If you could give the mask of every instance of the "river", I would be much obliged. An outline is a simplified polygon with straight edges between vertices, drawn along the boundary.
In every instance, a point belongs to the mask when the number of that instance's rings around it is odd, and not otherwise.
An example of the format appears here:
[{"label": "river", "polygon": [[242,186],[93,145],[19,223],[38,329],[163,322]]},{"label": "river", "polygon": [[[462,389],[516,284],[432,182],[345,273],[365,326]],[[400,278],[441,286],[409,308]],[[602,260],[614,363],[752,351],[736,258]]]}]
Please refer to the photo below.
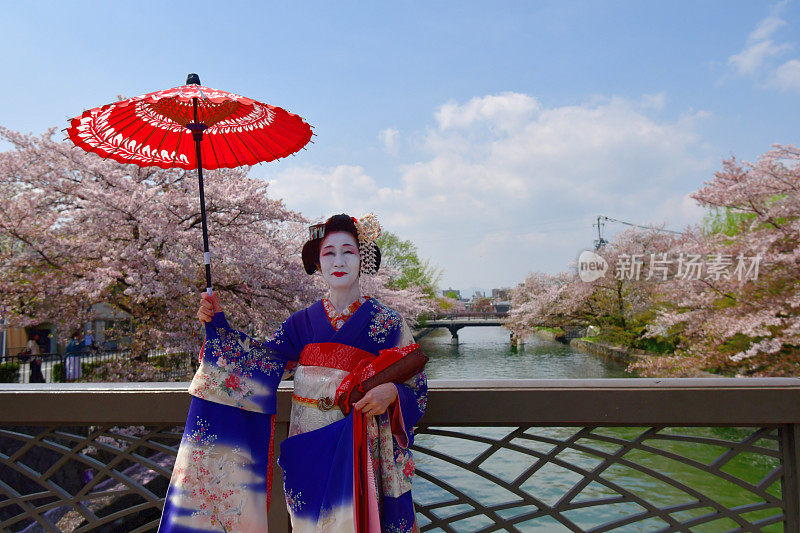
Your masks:
[{"label": "river", "polygon": [[565,344],[532,337],[527,340],[523,349],[511,348],[508,329],[500,327],[467,327],[459,330],[459,346],[451,346],[451,335],[447,329],[437,328],[418,341],[422,349],[430,358],[426,368],[428,379],[506,379],[539,378],[601,378],[628,377],[623,365],[604,361],[595,356],[578,351]]},{"label": "river", "polygon": [[[537,505],[523,505],[518,496],[470,468],[481,470],[506,482],[521,481],[519,488],[540,502],[541,507],[553,506],[587,475],[599,468],[600,476],[582,489],[573,502],[618,497],[620,488],[629,495],[593,505],[580,504],[562,514],[579,527],[590,529],[615,520],[632,520],[614,531],[645,533],[661,529],[711,532],[739,530],[740,524],[715,511],[720,508],[757,505],[740,511],[749,523],[776,515],[775,504],[759,509],[762,498],[742,486],[675,459],[681,455],[709,465],[727,451],[726,441],[733,447],[752,438],[753,428],[603,428],[587,429],[562,427],[530,428],[511,439],[512,428],[440,428],[465,434],[466,438],[422,433],[417,436],[415,458],[418,470],[414,483],[414,498],[418,505],[434,505],[433,515],[443,518],[454,516],[453,531],[481,531],[494,523],[476,506],[425,479],[427,474],[445,483],[507,519],[518,516],[517,531],[546,533],[571,530],[550,516],[523,518],[526,513],[536,512]],[[629,377],[623,366],[571,348],[566,344],[529,337],[523,350],[510,347],[508,331],[500,327],[469,327],[459,330],[460,345],[452,346],[450,332],[440,328],[417,340],[430,359],[425,369],[429,379],[598,378]],[[721,470],[749,484],[755,484],[779,466],[777,458],[768,456],[778,447],[775,431],[764,432],[759,452],[734,455]],[[555,458],[539,465],[534,456],[502,448],[475,463],[488,446],[486,439],[507,442],[545,455],[559,441],[565,445]],[[636,440],[649,447],[633,447],[623,454],[628,466],[603,463],[603,453],[619,454],[620,446]],[[653,510],[685,505],[689,506],[662,516],[673,524],[648,512],[643,503]],[[761,526],[754,525],[753,531],[783,532],[781,523]],[[780,499],[780,481],[774,481],[766,491]],[[466,468],[457,467],[436,455],[443,454],[462,462]],[[422,512],[416,513],[421,527],[431,524]],[[687,528],[680,523],[692,520],[698,521]],[[528,470],[541,466],[532,476]],[[698,494],[705,505],[697,504]],[[673,456],[662,455],[659,449]]]}]

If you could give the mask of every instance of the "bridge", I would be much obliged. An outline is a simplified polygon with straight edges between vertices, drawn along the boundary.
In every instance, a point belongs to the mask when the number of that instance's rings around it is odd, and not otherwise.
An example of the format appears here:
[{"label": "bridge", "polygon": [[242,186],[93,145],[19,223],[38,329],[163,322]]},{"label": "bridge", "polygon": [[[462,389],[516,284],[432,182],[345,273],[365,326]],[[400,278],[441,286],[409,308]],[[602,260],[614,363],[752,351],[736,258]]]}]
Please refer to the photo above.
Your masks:
[{"label": "bridge", "polygon": [[[430,380],[428,404],[411,448],[417,463],[413,492],[420,531],[496,531],[562,530],[576,533],[634,529],[641,531],[800,531],[800,378],[623,378],[586,380]],[[0,531],[91,531],[110,530],[147,533],[157,528],[190,400],[185,383],[118,383],[0,384]],[[269,519],[269,533],[290,533],[281,472],[275,463]],[[292,389],[288,381],[278,390],[274,450],[287,437]]]},{"label": "bridge", "polygon": [[503,312],[458,312],[448,314],[436,315],[424,323],[424,328],[447,328],[450,332],[452,337],[451,344],[458,344],[458,330],[470,326],[477,326],[492,327],[503,326],[507,317],[507,313]]},{"label": "bridge", "polygon": [[[459,343],[458,331],[465,327],[492,327],[503,326],[508,316],[507,312],[460,312],[447,314],[436,315],[424,323],[424,328],[445,328],[449,330],[452,336],[451,343],[455,345]],[[573,338],[581,337],[585,335],[586,328],[582,326],[568,325],[554,325],[550,327],[561,327],[565,332],[563,338],[558,339],[567,342]],[[523,342],[522,339],[516,339],[512,332],[510,342]]]}]

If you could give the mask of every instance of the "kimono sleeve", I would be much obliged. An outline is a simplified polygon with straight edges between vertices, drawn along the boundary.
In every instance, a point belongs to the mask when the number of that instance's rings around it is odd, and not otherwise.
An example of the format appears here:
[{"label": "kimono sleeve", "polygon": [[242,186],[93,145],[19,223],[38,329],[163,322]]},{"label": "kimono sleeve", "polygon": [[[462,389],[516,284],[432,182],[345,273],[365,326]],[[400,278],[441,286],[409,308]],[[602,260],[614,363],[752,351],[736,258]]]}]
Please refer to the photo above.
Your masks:
[{"label": "kimono sleeve", "polygon": [[299,336],[292,326],[294,314],[285,321],[267,340],[260,342],[239,331],[233,329],[227,321],[223,312],[219,312],[205,325],[206,333],[200,366],[191,383],[189,391],[193,396],[216,403],[259,413],[274,414],[276,407],[276,390],[288,363],[299,358]]},{"label": "kimono sleeve", "polygon": [[[424,369],[403,383],[395,384],[398,391],[398,398],[390,412],[392,432],[399,446],[406,448],[413,443],[413,433],[412,429],[418,422],[424,413],[427,405],[427,379]],[[397,346],[402,348],[414,343],[413,336],[407,324],[403,320],[403,328],[399,336]]]},{"label": "kimono sleeve", "polygon": [[158,533],[195,533],[199,531],[266,531],[272,478],[274,418],[277,388],[288,361],[294,353],[295,345],[281,329],[265,342],[260,342],[230,327],[221,311],[205,326],[206,334],[200,366],[188,390],[192,396],[187,421],[176,457]]}]

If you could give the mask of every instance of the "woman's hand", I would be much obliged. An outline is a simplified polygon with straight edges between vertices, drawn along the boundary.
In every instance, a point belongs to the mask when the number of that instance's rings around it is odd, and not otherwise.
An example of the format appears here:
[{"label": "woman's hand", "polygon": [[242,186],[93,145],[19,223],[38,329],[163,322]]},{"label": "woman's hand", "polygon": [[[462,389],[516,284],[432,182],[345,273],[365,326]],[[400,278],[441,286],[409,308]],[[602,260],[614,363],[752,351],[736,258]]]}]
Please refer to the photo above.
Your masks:
[{"label": "woman's hand", "polygon": [[396,386],[392,383],[383,383],[368,391],[364,397],[353,405],[353,409],[362,410],[364,415],[379,415],[385,412],[389,406],[398,398],[398,392]]},{"label": "woman's hand", "polygon": [[206,292],[201,292],[201,301],[197,316],[201,322],[210,322],[212,319],[214,314],[223,310],[217,299],[217,294],[210,295]]}]

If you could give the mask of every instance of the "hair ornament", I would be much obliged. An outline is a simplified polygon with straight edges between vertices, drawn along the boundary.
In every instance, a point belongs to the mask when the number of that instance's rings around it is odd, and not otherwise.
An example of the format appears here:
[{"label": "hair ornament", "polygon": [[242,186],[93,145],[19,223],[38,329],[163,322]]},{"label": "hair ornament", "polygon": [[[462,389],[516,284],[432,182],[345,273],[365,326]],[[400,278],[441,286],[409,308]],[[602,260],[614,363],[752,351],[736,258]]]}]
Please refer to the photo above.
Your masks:
[{"label": "hair ornament", "polygon": [[309,227],[309,240],[320,239],[324,238],[325,232],[325,223],[318,223],[320,224],[315,224]]},{"label": "hair ornament", "polygon": [[358,219],[352,218],[358,232],[358,237],[360,242],[374,242],[381,234],[381,227],[375,214],[371,212]]},{"label": "hair ornament", "polygon": [[358,235],[359,246],[361,258],[361,264],[360,271],[365,274],[372,275],[377,272],[377,267],[376,248],[375,241],[381,234],[381,227],[375,214],[371,212],[358,219],[354,218],[353,219]]}]

